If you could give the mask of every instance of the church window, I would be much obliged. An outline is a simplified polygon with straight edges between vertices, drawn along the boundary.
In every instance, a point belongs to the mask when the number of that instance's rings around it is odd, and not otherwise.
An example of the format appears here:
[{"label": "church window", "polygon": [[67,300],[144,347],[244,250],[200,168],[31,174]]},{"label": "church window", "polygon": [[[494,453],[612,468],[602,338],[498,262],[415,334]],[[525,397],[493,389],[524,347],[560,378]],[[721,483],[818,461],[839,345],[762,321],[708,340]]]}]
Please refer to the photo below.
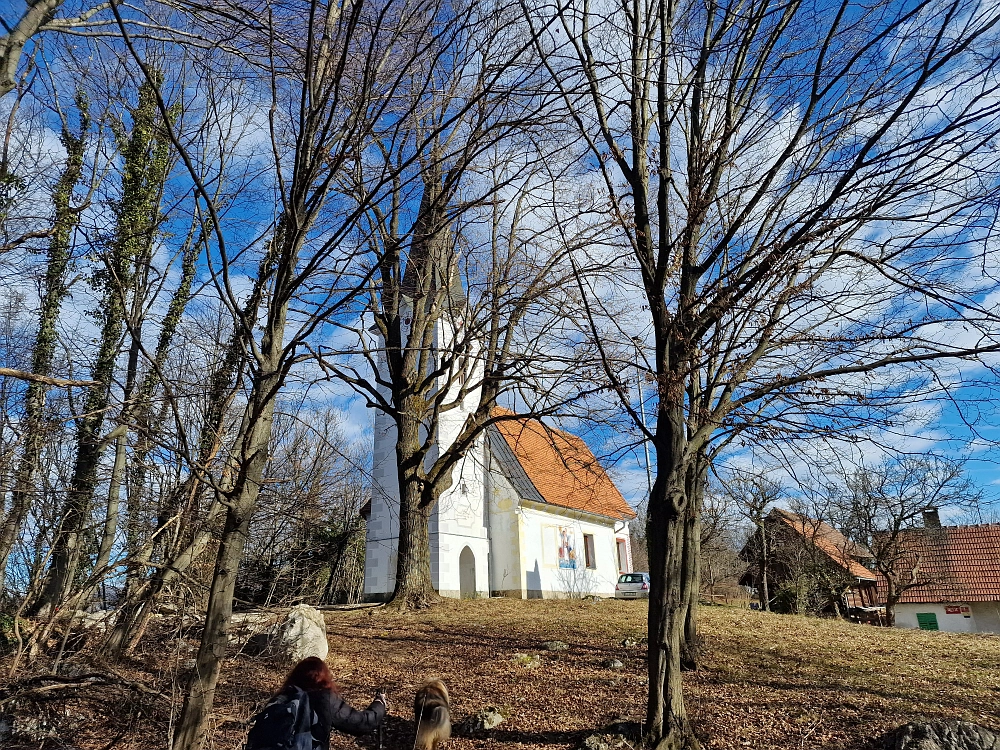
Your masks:
[{"label": "church window", "polygon": [[584,534],[584,547],[586,567],[589,569],[597,569],[594,540],[594,536],[591,534]]}]

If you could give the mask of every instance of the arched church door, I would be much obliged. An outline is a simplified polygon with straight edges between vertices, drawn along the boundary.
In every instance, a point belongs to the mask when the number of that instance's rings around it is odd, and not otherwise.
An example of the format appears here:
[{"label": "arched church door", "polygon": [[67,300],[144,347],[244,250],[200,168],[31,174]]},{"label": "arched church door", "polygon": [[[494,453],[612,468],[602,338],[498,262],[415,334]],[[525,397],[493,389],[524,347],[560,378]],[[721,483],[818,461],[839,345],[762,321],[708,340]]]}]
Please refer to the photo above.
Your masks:
[{"label": "arched church door", "polygon": [[459,571],[460,595],[462,599],[474,598],[476,593],[476,572],[474,552],[467,546],[460,552],[459,565]]}]

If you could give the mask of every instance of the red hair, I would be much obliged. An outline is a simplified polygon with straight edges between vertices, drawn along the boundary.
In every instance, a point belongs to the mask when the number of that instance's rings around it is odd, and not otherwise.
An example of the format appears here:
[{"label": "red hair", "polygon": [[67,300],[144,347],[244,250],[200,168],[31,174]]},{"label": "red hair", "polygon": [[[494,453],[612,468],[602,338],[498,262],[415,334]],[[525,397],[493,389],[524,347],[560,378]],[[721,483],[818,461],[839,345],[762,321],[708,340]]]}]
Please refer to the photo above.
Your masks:
[{"label": "red hair", "polygon": [[317,657],[307,657],[301,661],[294,667],[285,680],[282,690],[294,687],[298,687],[306,691],[328,690],[333,691],[337,690],[331,673],[325,662]]}]

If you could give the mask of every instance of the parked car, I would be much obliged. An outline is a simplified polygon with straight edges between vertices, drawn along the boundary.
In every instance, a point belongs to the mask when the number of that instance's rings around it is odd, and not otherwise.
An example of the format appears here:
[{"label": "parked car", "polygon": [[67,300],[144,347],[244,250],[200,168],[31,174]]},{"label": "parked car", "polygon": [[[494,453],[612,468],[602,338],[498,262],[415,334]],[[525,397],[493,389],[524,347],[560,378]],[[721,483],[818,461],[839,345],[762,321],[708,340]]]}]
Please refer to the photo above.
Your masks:
[{"label": "parked car", "polygon": [[644,572],[620,573],[615,590],[615,598],[631,599],[638,598],[649,598],[649,585],[650,581],[649,574]]}]

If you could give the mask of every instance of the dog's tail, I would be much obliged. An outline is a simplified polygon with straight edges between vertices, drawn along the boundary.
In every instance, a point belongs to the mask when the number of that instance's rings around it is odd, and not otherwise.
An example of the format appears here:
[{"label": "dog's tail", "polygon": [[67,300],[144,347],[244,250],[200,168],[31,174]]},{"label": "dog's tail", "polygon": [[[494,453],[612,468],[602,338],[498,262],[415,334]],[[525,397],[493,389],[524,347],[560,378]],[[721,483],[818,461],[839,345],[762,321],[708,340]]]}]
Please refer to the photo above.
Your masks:
[{"label": "dog's tail", "polygon": [[450,738],[451,732],[450,712],[446,706],[436,706],[424,712],[420,719],[415,745],[416,750],[433,750],[437,744]]}]

